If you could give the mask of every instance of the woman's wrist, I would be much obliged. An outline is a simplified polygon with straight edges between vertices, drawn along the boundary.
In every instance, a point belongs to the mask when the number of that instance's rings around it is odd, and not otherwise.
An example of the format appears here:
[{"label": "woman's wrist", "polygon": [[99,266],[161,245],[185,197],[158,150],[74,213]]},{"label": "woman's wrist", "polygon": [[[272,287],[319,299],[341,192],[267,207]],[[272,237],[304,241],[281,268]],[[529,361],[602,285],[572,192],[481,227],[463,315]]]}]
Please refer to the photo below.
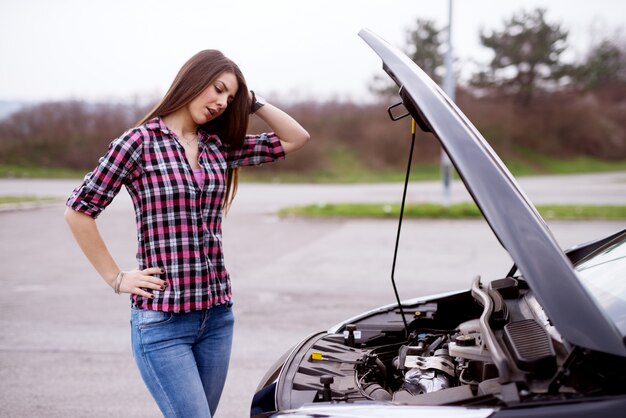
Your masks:
[{"label": "woman's wrist", "polygon": [[260,96],[259,96],[252,90],[250,90],[251,98],[251,104],[250,113],[253,114],[257,111],[267,103],[265,99]]},{"label": "woman's wrist", "polygon": [[114,287],[114,292],[119,295],[120,293],[120,289],[121,283],[124,277],[125,273],[124,271],[120,270],[117,274],[115,279],[113,289]]}]

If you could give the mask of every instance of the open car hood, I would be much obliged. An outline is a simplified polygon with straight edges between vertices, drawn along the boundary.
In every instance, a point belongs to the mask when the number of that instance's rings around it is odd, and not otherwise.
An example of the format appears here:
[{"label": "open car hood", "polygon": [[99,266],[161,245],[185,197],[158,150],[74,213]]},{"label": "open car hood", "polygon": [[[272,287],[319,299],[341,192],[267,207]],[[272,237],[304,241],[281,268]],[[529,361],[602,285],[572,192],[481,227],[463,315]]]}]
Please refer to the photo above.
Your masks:
[{"label": "open car hood", "polygon": [[363,29],[358,35],[382,58],[384,69],[400,88],[400,94],[405,106],[422,129],[432,132],[441,144],[477,205],[503,247],[507,250],[554,325],[565,339],[571,343],[589,349],[624,356],[626,349],[622,335],[584,288],[572,266],[556,242],[544,221],[522,191],[509,171],[475,127],[437,85],[412,61],[402,52],[367,29]]}]

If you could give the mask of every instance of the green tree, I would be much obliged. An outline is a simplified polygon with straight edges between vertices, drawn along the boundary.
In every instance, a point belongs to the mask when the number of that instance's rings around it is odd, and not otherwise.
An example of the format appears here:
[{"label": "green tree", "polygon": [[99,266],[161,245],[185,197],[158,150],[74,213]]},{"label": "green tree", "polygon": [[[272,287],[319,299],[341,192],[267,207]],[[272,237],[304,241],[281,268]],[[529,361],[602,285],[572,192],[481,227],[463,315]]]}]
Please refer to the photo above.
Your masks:
[{"label": "green tree", "polygon": [[[439,28],[433,20],[418,19],[415,28],[406,31],[406,45],[403,49],[406,54],[425,72],[437,83],[440,84],[442,80],[442,73],[444,62],[444,56],[442,51],[445,34],[445,28]],[[370,86],[370,90],[379,95],[385,97],[393,96],[397,93],[398,89],[395,84],[389,84],[388,77],[375,76],[373,82]]]},{"label": "green tree", "polygon": [[531,12],[522,11],[504,22],[503,30],[481,31],[480,38],[482,45],[492,50],[494,55],[487,68],[474,75],[470,83],[478,87],[493,89],[501,93],[513,95],[518,103],[524,105],[530,104],[537,89],[548,88],[556,85],[561,78],[565,76],[564,67],[560,60],[562,52],[566,49],[566,45],[568,33],[558,24],[553,24],[545,21],[545,9],[536,9]]},{"label": "green tree", "polygon": [[576,86],[586,89],[594,89],[606,86],[611,86],[621,84],[626,84],[626,51],[624,47],[609,39],[604,39],[593,46],[587,54],[584,61],[573,69],[572,74],[573,81]]}]

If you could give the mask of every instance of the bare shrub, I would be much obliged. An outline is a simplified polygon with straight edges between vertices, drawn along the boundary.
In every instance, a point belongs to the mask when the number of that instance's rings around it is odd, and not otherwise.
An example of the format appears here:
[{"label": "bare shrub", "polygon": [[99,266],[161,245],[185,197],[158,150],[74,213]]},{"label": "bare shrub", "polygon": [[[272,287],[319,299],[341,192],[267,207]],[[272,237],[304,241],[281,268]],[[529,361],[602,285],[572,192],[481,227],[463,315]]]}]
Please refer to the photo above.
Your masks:
[{"label": "bare shrub", "polygon": [[[517,107],[510,99],[494,95],[478,97],[461,88],[457,92],[457,103],[502,158],[520,158],[525,150],[557,157],[571,157],[583,155],[612,160],[626,158],[626,87],[620,85],[583,93],[563,91],[537,97],[532,107]],[[78,101],[44,103],[21,110],[0,122],[0,163],[83,169],[91,169],[105,150],[110,141],[135,124],[149,108],[135,104],[89,103]],[[335,158],[340,153],[346,154],[364,168],[373,170],[402,169],[406,164],[410,143],[410,118],[393,123],[388,117],[385,103],[363,104],[330,101],[326,102],[307,102],[279,105],[296,118],[311,134],[312,139],[304,150],[294,154],[282,163],[265,166],[262,170],[294,172],[332,171],[334,165],[347,161]],[[418,131],[415,154],[416,162],[438,163],[441,150],[432,136]],[[267,130],[261,121],[253,117],[249,132],[261,132]]]},{"label": "bare shrub", "polygon": [[1,163],[22,164],[82,169],[92,168],[106,149],[109,142],[134,124],[143,110],[131,105],[100,103],[94,104],[78,101],[69,101],[65,102],[49,102],[26,108],[13,114],[6,119],[0,122],[0,142],[3,152],[0,158]]}]

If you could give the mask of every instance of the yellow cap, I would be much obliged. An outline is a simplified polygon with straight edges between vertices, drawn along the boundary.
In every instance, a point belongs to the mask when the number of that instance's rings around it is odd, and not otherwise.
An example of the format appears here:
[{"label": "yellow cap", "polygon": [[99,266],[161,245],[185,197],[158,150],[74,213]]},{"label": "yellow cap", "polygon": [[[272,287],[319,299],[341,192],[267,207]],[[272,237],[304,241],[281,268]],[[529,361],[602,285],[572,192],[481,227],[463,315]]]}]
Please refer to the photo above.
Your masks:
[{"label": "yellow cap", "polygon": [[315,360],[319,361],[323,360],[323,356],[321,352],[315,351],[311,353],[311,360]]}]

